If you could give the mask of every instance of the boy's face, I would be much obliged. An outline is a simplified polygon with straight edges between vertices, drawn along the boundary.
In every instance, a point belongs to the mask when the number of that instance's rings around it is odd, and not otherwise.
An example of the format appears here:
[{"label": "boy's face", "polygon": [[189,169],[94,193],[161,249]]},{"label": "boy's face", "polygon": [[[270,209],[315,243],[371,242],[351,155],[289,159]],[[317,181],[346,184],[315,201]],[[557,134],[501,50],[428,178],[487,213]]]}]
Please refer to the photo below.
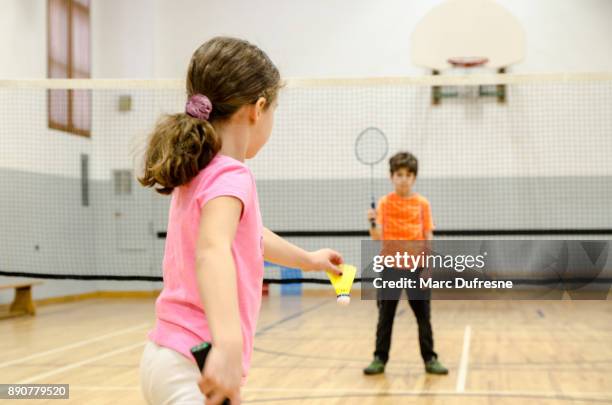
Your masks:
[{"label": "boy's face", "polygon": [[391,180],[394,186],[396,193],[401,196],[405,196],[409,194],[416,180],[416,176],[406,168],[400,168],[391,175]]}]

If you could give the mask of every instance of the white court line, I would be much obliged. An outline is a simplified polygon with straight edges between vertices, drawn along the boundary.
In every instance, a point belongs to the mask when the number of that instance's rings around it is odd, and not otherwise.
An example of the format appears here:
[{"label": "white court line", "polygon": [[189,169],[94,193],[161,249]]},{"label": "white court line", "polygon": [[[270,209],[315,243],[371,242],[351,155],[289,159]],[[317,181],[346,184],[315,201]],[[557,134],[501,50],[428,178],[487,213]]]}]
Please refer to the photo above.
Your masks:
[{"label": "white court line", "polygon": [[469,354],[471,335],[471,325],[466,325],[464,333],[463,343],[463,347],[460,362],[458,373],[456,388],[456,392],[461,393],[465,392],[465,386],[466,382],[469,359]]},{"label": "white court line", "polygon": [[[429,396],[433,396],[437,395],[466,397],[473,396],[495,396],[499,397],[510,396],[536,397],[545,398],[573,397],[577,400],[587,400],[612,399],[612,392],[551,392],[529,391],[498,391],[492,390],[488,391],[484,390],[457,392],[453,390],[393,390],[346,388],[313,388],[309,387],[303,388],[247,388],[242,388],[242,392],[249,393],[297,393],[334,394],[366,394],[391,396],[396,395]],[[70,391],[140,391],[140,386],[88,386],[70,385]]]},{"label": "white court line", "polygon": [[39,374],[26,379],[19,382],[16,384],[29,384],[47,377],[61,373],[93,362],[125,352],[135,349],[135,348],[144,346],[146,342],[144,341],[135,344],[112,351],[106,353],[95,357],[91,357],[85,360],[52,370],[51,371]]},{"label": "white court line", "polygon": [[143,323],[136,326],[118,331],[75,343],[63,346],[53,349],[41,352],[37,352],[32,355],[0,363],[0,368],[8,367],[14,364],[22,363],[38,357],[42,357],[48,355],[79,347],[87,345],[91,343],[123,334],[128,333],[151,326],[147,323]]}]

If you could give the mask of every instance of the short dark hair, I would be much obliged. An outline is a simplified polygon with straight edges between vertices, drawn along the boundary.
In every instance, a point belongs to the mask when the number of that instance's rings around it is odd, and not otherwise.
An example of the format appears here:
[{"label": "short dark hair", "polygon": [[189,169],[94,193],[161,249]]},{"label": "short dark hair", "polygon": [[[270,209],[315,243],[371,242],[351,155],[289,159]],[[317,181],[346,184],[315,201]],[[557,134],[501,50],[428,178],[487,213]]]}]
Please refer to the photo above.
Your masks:
[{"label": "short dark hair", "polygon": [[392,156],[389,161],[390,167],[390,171],[391,175],[403,168],[417,176],[418,170],[418,161],[416,157],[412,154],[408,152],[399,152]]}]

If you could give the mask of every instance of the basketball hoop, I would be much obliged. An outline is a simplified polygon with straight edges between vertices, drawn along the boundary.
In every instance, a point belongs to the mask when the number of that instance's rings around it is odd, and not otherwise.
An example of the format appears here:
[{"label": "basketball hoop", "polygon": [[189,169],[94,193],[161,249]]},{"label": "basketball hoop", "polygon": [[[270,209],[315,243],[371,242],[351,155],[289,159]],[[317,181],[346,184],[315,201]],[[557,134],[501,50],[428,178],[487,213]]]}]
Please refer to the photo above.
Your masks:
[{"label": "basketball hoop", "polygon": [[[506,98],[506,90],[505,85],[494,85],[490,86],[478,85],[465,85],[461,86],[432,86],[432,105],[437,105],[441,104],[442,99],[451,98],[475,101],[477,99],[490,96],[495,97],[499,103],[504,103]],[[447,59],[448,64],[453,67],[449,73],[452,75],[465,75],[476,74],[482,71],[482,68],[486,69],[489,62],[489,58],[480,56],[462,56],[460,57],[452,57]],[[505,73],[505,69],[498,69],[498,74]],[[434,71],[434,75],[441,73],[438,71]]]},{"label": "basketball hoop", "polygon": [[489,59],[485,57],[477,57],[473,56],[471,57],[454,57],[447,60],[449,64],[450,64],[455,68],[472,68],[479,67],[483,66],[489,62]]}]

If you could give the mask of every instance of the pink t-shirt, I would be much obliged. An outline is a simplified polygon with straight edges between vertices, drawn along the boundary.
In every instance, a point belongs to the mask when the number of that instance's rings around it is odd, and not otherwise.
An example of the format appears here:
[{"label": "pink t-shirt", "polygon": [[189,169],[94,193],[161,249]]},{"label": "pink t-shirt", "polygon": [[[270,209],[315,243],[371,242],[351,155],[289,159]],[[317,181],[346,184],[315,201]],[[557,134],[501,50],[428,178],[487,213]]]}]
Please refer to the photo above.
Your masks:
[{"label": "pink t-shirt", "polygon": [[156,302],[156,324],[148,337],[159,345],[173,349],[194,361],[189,349],[204,341],[211,341],[211,334],[201,302],[196,275],[195,256],[200,220],[201,208],[211,199],[221,196],[233,196],[242,201],[243,210],[231,249],[236,269],[238,298],[243,342],[243,377],[247,375],[249,369],[257,320],[261,304],[263,273],[263,241],[262,224],[254,177],[246,165],[230,157],[218,154],[191,182],[175,189],[172,194],[163,264],[164,287]]}]

